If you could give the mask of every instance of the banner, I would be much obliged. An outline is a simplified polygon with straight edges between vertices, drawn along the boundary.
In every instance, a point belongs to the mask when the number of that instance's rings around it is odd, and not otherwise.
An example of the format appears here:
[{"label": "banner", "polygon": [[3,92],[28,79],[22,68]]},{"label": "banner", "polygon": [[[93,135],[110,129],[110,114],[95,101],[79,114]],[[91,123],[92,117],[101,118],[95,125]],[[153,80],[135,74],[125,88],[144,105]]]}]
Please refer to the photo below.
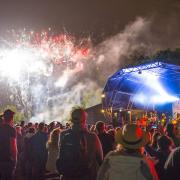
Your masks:
[{"label": "banner", "polygon": [[173,106],[173,117],[176,118],[177,118],[178,114],[180,114],[180,99],[174,103],[173,104],[172,108]]}]

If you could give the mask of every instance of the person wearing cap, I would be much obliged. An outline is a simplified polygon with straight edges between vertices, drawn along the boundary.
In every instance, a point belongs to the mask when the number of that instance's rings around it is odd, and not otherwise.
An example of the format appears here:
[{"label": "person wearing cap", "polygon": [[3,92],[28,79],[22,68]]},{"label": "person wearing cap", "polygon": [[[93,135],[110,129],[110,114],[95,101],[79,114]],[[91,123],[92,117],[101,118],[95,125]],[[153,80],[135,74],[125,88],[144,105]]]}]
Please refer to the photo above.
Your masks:
[{"label": "person wearing cap", "polygon": [[[72,126],[70,129],[63,131],[60,135],[60,146],[59,159],[63,158],[62,156],[63,148],[63,144],[69,144],[69,147],[71,144],[75,144],[77,143],[77,139],[75,137],[79,136],[78,141],[82,146],[84,150],[80,151],[83,155],[85,151],[88,166],[87,173],[82,172],[84,171],[79,171],[81,175],[77,174],[71,175],[70,169],[67,169],[68,173],[68,174],[63,176],[63,180],[95,180],[96,178],[97,173],[97,169],[100,165],[102,163],[103,157],[103,153],[101,144],[99,140],[99,139],[95,133],[92,133],[87,130],[86,125],[87,114],[84,109],[80,107],[77,107],[72,110],[71,115],[71,119]],[[78,162],[70,162],[71,165],[77,167]],[[72,141],[71,143],[67,142],[65,142],[67,139],[70,134],[70,140]],[[58,163],[56,165],[59,172],[61,175],[60,169]],[[62,164],[66,163],[68,160],[65,159]],[[74,145],[73,148],[75,147]]]},{"label": "person wearing cap", "polygon": [[134,124],[129,124],[124,126],[122,130],[118,129],[115,133],[115,140],[117,144],[117,146],[116,150],[109,153],[105,158],[103,163],[100,168],[98,173],[97,180],[116,180],[120,179],[127,180],[147,180],[145,179],[157,180],[159,179],[155,170],[154,164],[153,163],[148,157],[144,157],[142,154],[142,148],[146,145],[149,140],[147,133],[142,130],[141,128]]},{"label": "person wearing cap", "polygon": [[17,160],[17,150],[16,135],[16,131],[14,127],[13,126],[13,118],[15,113],[12,110],[8,109],[4,111],[3,116],[3,122],[1,126],[0,127],[0,175],[2,180],[11,180],[12,177],[14,172]]}]

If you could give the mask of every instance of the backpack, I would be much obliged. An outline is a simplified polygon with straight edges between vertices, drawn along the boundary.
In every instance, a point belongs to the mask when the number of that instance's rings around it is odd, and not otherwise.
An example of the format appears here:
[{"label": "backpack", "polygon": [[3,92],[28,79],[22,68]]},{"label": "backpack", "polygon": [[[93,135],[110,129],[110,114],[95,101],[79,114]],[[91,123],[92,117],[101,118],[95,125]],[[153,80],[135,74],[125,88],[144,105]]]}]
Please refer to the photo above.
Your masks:
[{"label": "backpack", "polygon": [[88,174],[88,160],[87,145],[87,141],[85,135],[88,132],[80,131],[76,132],[71,129],[66,131],[61,142],[59,158],[57,159],[56,166],[59,173],[66,177],[82,177]]}]

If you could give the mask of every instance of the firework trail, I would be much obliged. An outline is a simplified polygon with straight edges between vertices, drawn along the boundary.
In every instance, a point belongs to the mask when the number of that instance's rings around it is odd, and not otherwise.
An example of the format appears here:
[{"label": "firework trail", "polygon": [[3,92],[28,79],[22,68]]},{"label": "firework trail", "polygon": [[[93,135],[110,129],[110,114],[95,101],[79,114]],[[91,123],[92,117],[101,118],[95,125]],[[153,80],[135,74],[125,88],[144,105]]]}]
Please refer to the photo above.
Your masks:
[{"label": "firework trail", "polygon": [[[84,70],[84,64],[89,57],[90,46],[89,39],[85,39],[78,41],[72,36],[67,34],[63,34],[53,35],[50,30],[39,33],[24,30],[18,33],[12,30],[6,40],[1,40],[0,53],[0,76],[7,79],[12,91],[11,99],[13,99],[23,110],[28,116],[39,114],[50,109],[55,105],[59,105],[67,99],[66,88],[67,83],[71,77]],[[57,98],[60,93],[61,98]],[[80,96],[78,102],[80,104]],[[58,101],[60,104],[59,104],[54,101]],[[40,119],[43,120],[44,116]],[[76,99],[75,103],[78,101]]]}]

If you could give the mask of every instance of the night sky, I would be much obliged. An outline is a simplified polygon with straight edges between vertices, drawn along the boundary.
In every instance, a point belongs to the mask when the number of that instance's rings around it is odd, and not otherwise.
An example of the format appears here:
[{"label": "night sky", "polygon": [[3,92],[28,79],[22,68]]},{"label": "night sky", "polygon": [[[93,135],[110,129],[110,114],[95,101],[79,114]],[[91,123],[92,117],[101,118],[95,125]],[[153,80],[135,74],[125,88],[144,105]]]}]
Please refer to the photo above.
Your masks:
[{"label": "night sky", "polygon": [[[25,27],[28,31],[32,30],[39,32],[46,30],[50,27],[55,34],[67,32],[79,38],[85,37],[86,38],[90,36],[93,43],[90,47],[92,51],[90,58],[84,63],[84,71],[81,73],[70,73],[67,75],[68,81],[64,91],[59,95],[54,91],[57,80],[64,76],[64,72],[72,72],[70,71],[65,71],[66,66],[56,66],[54,72],[57,73],[54,79],[53,73],[51,83],[45,79],[43,82],[39,81],[40,77],[39,72],[37,72],[37,77],[33,74],[32,78],[36,77],[36,81],[32,81],[30,97],[34,97],[33,102],[29,102],[29,89],[26,90],[22,89],[22,101],[25,101],[26,108],[32,107],[38,106],[46,109],[48,104],[49,98],[53,100],[55,112],[63,112],[68,111],[75,104],[79,104],[78,93],[80,98],[89,97],[89,89],[93,98],[87,106],[90,106],[100,102],[94,95],[96,92],[97,98],[108,77],[120,68],[136,59],[134,55],[140,54],[147,55],[152,54],[160,49],[175,48],[180,47],[180,0],[0,0],[0,39],[5,45],[10,45],[4,41],[10,42],[6,37],[11,38],[8,33],[13,29],[16,31],[23,30]],[[7,89],[9,86],[2,85],[0,86],[9,90],[0,89],[0,97],[2,105],[11,102],[10,95],[13,94],[15,104],[17,104],[17,95],[12,88]],[[23,77],[22,84],[24,88],[27,83],[27,79]],[[19,58],[14,58],[12,62],[16,62]],[[40,107],[36,112],[41,112]],[[52,90],[49,96],[49,89]],[[55,113],[53,117],[58,117]],[[22,106],[21,101],[19,106]],[[14,71],[17,69],[13,67]],[[24,93],[26,97],[23,97]],[[16,46],[11,49],[16,48]]]},{"label": "night sky", "polygon": [[24,28],[31,29],[37,31],[43,30],[51,27],[53,31],[58,33],[65,30],[70,33],[81,37],[89,35],[93,38],[94,42],[98,42],[102,40],[107,37],[117,33],[121,31],[129,22],[134,20],[137,16],[148,17],[155,17],[157,22],[166,24],[166,18],[172,17],[176,17],[178,20],[180,9],[180,0],[111,0],[20,0],[0,0],[0,30],[1,36],[7,29],[20,29]]}]

